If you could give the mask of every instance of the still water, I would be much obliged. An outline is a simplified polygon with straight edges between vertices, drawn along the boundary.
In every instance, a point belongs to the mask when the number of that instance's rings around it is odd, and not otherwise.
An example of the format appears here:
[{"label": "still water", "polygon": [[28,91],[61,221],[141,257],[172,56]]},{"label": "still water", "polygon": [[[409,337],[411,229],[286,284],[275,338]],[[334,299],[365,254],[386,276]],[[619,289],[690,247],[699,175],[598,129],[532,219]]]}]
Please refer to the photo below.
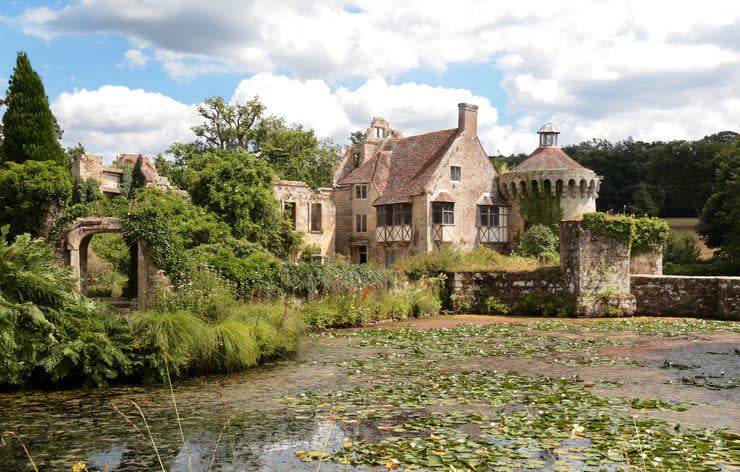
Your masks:
[{"label": "still water", "polygon": [[[194,471],[206,470],[271,471],[316,470],[317,462],[302,463],[295,456],[295,450],[321,450],[325,442],[328,450],[339,448],[344,435],[337,426],[312,419],[299,419],[280,402],[284,395],[298,395],[304,391],[336,388],[348,382],[337,362],[342,360],[343,352],[321,346],[319,338],[305,340],[294,358],[236,374],[185,379],[174,383],[175,394]],[[143,411],[166,470],[187,470],[187,462],[169,390],[162,385],[102,388],[90,390],[43,391],[0,393],[0,431],[15,431],[25,443],[40,471],[72,470],[73,463],[84,462],[90,470],[126,471],[161,470],[151,442],[137,432],[115,409],[114,404],[146,435],[146,428],[131,402],[136,402]],[[32,470],[22,449],[12,437],[5,436],[4,444],[0,444],[0,471]],[[322,462],[321,471],[347,470],[346,466]],[[229,427],[223,428],[228,418]]]}]

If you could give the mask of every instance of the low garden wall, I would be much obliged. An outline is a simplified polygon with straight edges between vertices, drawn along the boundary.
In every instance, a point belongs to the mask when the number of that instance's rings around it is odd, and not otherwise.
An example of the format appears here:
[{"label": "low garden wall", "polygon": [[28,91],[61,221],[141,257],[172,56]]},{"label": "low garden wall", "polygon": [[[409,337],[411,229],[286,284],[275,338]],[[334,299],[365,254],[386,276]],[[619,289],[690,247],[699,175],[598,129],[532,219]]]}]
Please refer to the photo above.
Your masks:
[{"label": "low garden wall", "polygon": [[740,320],[740,277],[704,277],[644,275],[630,275],[631,293],[635,296],[637,313],[642,315],[683,316],[709,317],[736,320]]},{"label": "low garden wall", "polygon": [[512,313],[516,312],[515,308],[525,296],[530,295],[551,297],[563,293],[562,279],[559,267],[550,267],[530,271],[512,272],[464,272],[448,273],[446,281],[448,292],[451,296],[454,311],[465,311],[472,312],[479,311],[488,297],[493,297],[513,310]]}]

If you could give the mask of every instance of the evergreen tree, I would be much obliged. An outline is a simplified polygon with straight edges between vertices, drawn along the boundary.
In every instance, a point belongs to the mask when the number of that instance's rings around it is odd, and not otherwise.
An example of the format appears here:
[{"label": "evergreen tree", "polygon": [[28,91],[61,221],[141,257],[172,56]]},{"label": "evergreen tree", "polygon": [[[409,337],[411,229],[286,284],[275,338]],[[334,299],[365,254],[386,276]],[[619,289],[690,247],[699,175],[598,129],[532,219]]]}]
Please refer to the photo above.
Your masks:
[{"label": "evergreen tree", "polygon": [[50,109],[47,97],[40,77],[33,69],[25,52],[19,52],[17,56],[17,63],[9,81],[9,87],[5,101],[7,108],[2,119],[4,138],[1,145],[0,154],[3,160],[21,163],[31,160],[38,161],[53,161],[65,167],[65,155],[58,141],[58,135],[59,131],[54,117]]},{"label": "evergreen tree", "polygon": [[142,169],[143,163],[143,157],[140,155],[137,160],[135,165],[133,169],[131,185],[131,189],[145,188],[146,186],[146,178],[144,174]]}]

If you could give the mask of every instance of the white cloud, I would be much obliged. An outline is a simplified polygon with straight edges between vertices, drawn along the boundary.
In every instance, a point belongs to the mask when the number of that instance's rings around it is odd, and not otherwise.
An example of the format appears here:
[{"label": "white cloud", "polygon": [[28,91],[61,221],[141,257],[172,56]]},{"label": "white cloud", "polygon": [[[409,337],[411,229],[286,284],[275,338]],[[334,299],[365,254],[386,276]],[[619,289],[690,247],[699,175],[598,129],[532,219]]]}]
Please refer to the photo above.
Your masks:
[{"label": "white cloud", "polygon": [[[357,0],[349,6],[345,0],[284,1],[256,0],[247,4],[240,0],[181,0],[162,7],[161,1],[77,0],[63,7],[28,9],[19,20],[27,32],[47,38],[72,33],[110,33],[128,37],[138,52],[146,47],[171,76],[180,79],[221,72],[258,74],[241,85],[261,90],[278,112],[291,115],[332,136],[349,123],[356,127],[358,115],[381,105],[397,114],[401,120],[415,118],[418,127],[435,122],[436,106],[417,107],[407,101],[402,88],[378,85],[376,76],[391,78],[410,71],[444,69],[458,63],[490,63],[504,75],[500,84],[508,96],[507,110],[534,121],[555,117],[572,128],[574,136],[624,137],[651,138],[696,137],[722,129],[736,129],[740,119],[731,99],[740,95],[740,11],[734,0],[687,2],[628,0],[554,2],[550,1],[516,2],[408,0]],[[369,82],[354,91],[335,90],[338,79],[365,77]],[[502,134],[493,148],[508,149],[517,139]],[[285,97],[272,96],[269,87],[281,90]],[[260,74],[287,74],[295,80]],[[413,92],[426,97],[422,84]],[[319,101],[329,108],[317,110]],[[492,75],[475,81],[494,80]]]},{"label": "white cloud", "polygon": [[130,49],[124,54],[124,58],[125,62],[130,69],[133,69],[144,66],[148,62],[149,58],[144,52],[138,49]]},{"label": "white cloud", "polygon": [[165,151],[174,141],[188,141],[193,138],[190,129],[198,120],[196,107],[181,103],[167,96],[138,89],[130,89],[126,87],[106,85],[96,90],[83,89],[69,93],[61,93],[52,104],[52,109],[61,126],[65,130],[64,143],[69,145],[81,142],[89,152],[103,154],[109,161],[118,153],[124,152],[143,153],[151,155]]},{"label": "white cloud", "polygon": [[322,80],[304,81],[263,73],[241,81],[231,101],[246,101],[257,95],[266,106],[269,113],[285,116],[288,121],[300,123],[315,130],[318,135],[330,137],[340,144],[346,144],[350,133],[358,129],[365,130],[374,116],[382,116],[389,120],[391,126],[408,136],[457,126],[457,103],[469,102],[479,105],[478,116],[479,135],[487,152],[513,152],[519,149],[532,149],[535,143],[530,122],[522,122],[510,127],[499,124],[498,111],[487,98],[475,95],[470,90],[438,87],[415,83],[389,84],[381,77],[374,77],[355,89],[341,87],[333,90]]}]

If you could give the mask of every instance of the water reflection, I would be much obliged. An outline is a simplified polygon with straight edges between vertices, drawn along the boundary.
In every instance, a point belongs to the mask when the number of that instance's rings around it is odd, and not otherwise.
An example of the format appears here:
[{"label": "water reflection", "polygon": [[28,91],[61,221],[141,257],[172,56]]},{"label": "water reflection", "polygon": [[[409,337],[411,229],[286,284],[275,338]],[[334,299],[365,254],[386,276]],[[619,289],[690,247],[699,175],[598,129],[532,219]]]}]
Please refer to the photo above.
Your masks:
[{"label": "water reflection", "polygon": [[[335,425],[311,419],[296,419],[279,400],[284,395],[295,395],[306,390],[331,389],[349,382],[328,358],[322,356],[321,346],[303,347],[304,354],[293,360],[284,361],[246,372],[227,376],[210,376],[188,379],[175,383],[175,393],[194,470],[214,470],[263,471],[316,470],[316,463],[303,463],[295,457],[295,450],[320,450],[326,441],[328,450],[339,448],[345,433]],[[135,401],[144,412],[164,467],[168,470],[187,470],[187,462],[168,389],[160,386],[116,387],[86,391],[82,390],[0,393],[0,431],[16,431],[28,448],[40,470],[71,470],[73,464],[83,460],[91,470],[127,471],[160,470],[159,461],[148,438],[138,433],[113,409],[113,403],[146,435],[144,424],[131,401]],[[4,445],[0,445],[0,470],[19,470],[29,465],[19,444],[6,438]],[[322,471],[346,470],[346,465],[322,464]],[[225,430],[223,425],[228,417],[229,428]]]}]

